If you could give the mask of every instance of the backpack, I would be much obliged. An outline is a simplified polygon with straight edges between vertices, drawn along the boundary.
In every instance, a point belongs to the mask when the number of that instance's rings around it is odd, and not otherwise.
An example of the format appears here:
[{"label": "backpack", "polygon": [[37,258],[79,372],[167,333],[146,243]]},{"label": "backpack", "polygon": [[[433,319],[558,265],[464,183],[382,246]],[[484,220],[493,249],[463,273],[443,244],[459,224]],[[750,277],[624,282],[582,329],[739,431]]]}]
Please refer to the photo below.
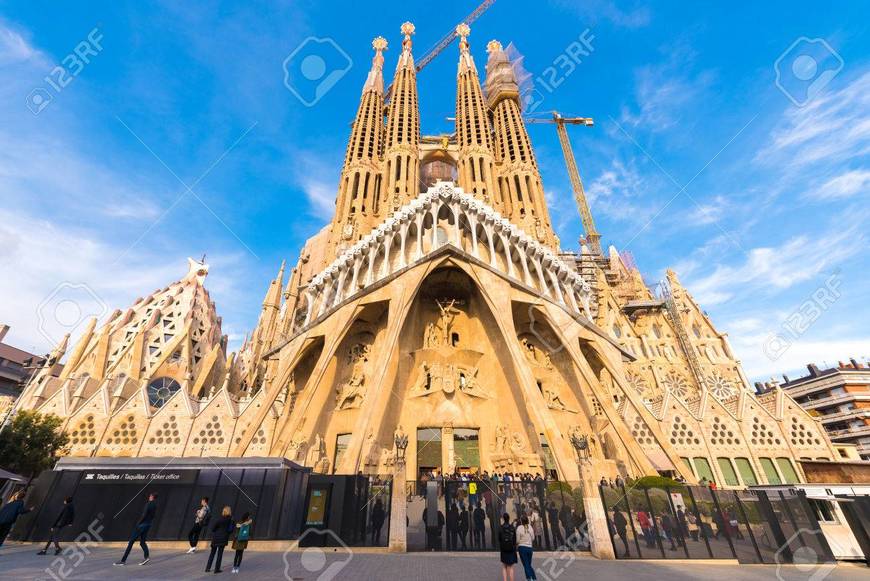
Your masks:
[{"label": "backpack", "polygon": [[516,548],[516,532],[513,526],[508,524],[509,525],[502,525],[499,534],[500,551],[514,551]]},{"label": "backpack", "polygon": [[240,527],[237,533],[236,540],[239,541],[245,541],[249,540],[250,536],[250,524],[244,524],[240,526]]}]

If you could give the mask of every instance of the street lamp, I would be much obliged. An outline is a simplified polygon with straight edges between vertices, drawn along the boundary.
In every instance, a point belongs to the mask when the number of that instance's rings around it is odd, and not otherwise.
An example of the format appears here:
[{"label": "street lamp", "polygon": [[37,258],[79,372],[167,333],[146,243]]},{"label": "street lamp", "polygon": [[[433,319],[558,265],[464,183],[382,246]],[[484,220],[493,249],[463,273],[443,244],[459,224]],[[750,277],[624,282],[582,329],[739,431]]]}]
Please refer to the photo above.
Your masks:
[{"label": "street lamp", "polygon": [[397,463],[404,464],[406,450],[408,446],[408,436],[402,429],[401,424],[397,429],[394,435],[394,442],[396,450],[396,457]]},{"label": "street lamp", "polygon": [[582,434],[577,428],[569,434],[570,441],[576,452],[578,460],[581,464],[589,460],[590,456],[588,435]]}]

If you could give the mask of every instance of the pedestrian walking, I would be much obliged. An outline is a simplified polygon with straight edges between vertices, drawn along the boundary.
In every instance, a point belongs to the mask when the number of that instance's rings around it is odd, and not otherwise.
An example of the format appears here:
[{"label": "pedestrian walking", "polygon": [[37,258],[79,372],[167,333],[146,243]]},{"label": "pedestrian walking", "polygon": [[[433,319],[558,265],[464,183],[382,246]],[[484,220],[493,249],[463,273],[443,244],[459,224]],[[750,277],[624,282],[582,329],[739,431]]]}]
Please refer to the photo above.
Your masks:
[{"label": "pedestrian walking", "polygon": [[147,534],[151,527],[156,514],[157,504],[156,502],[158,495],[152,492],[148,496],[148,500],[143,508],[142,514],[132,532],[127,546],[123,556],[119,562],[114,563],[115,566],[124,566],[133,546],[134,542],[138,539],[143,552],[144,559],[139,565],[146,565],[150,560],[150,555],[147,543]]},{"label": "pedestrian walking", "polygon": [[58,542],[58,538],[62,529],[69,526],[73,523],[75,512],[74,514],[73,497],[67,497],[64,501],[64,503],[50,530],[49,539],[43,549],[36,554],[41,555],[46,555],[49,547],[53,543],[55,546],[55,555],[60,554],[62,550]]},{"label": "pedestrian walking", "polygon": [[247,547],[250,538],[252,525],[253,521],[249,513],[242,514],[241,520],[235,526],[236,532],[233,540],[232,547],[235,551],[232,573],[236,574],[239,572],[244,552]]},{"label": "pedestrian walking", "polygon": [[457,549],[459,526],[459,512],[456,504],[452,504],[448,509],[446,518],[447,540],[447,550],[449,551]]},{"label": "pedestrian walking", "polygon": [[529,523],[532,528],[534,536],[534,548],[538,549],[542,548],[543,542],[543,520],[536,506],[533,506],[529,518]]},{"label": "pedestrian walking", "polygon": [[189,554],[196,552],[202,529],[207,526],[211,516],[211,511],[208,497],[202,497],[200,504],[197,508],[194,515],[194,523],[188,535],[188,541],[191,548],[186,552]]},{"label": "pedestrian walking", "polygon": [[479,549],[483,549],[485,544],[486,512],[480,503],[473,511],[473,522],[474,526],[473,535],[473,545]]},{"label": "pedestrian walking", "polygon": [[629,556],[629,549],[627,541],[627,520],[618,507],[613,510],[613,525],[615,530],[615,534],[620,538],[624,546],[624,552],[623,557],[626,558]]},{"label": "pedestrian walking", "polygon": [[459,515],[458,528],[459,538],[461,542],[463,550],[467,550],[467,538],[470,526],[469,514],[466,508],[463,507]]},{"label": "pedestrian walking", "polygon": [[385,522],[386,514],[381,498],[378,498],[375,503],[372,510],[371,521],[372,530],[371,531],[371,543],[374,547],[380,545],[380,539],[382,528]]},{"label": "pedestrian walking", "polygon": [[20,515],[25,514],[31,511],[34,507],[25,508],[23,491],[18,491],[10,497],[9,501],[0,510],[0,548]]},{"label": "pedestrian walking", "polygon": [[693,541],[699,541],[699,528],[696,516],[692,513],[688,512],[686,516],[687,520],[687,526],[689,534]]},{"label": "pedestrian walking", "polygon": [[502,566],[503,581],[514,581],[514,567],[518,561],[516,543],[517,539],[516,530],[510,522],[510,517],[506,512],[502,517],[502,523],[499,532],[500,559]]},{"label": "pedestrian walking", "polygon": [[677,549],[674,538],[675,536],[674,531],[675,525],[669,514],[663,513],[660,518],[660,525],[665,537],[670,543],[670,551],[676,551]]},{"label": "pedestrian walking", "polygon": [[565,542],[560,529],[560,515],[555,503],[551,501],[550,505],[546,510],[550,527],[553,534],[553,542],[556,549],[560,549]]},{"label": "pedestrian walking", "polygon": [[520,525],[516,530],[516,539],[519,556],[523,566],[526,580],[536,580],[535,572],[532,566],[533,548],[535,536],[534,528],[530,523],[528,516],[522,516]]},{"label": "pedestrian walking", "polygon": [[232,512],[230,506],[224,506],[221,513],[221,517],[216,521],[212,528],[211,548],[206,567],[204,572],[211,572],[212,565],[214,561],[214,574],[222,573],[221,564],[224,551],[229,541],[230,536],[235,527],[235,524],[232,519]]}]

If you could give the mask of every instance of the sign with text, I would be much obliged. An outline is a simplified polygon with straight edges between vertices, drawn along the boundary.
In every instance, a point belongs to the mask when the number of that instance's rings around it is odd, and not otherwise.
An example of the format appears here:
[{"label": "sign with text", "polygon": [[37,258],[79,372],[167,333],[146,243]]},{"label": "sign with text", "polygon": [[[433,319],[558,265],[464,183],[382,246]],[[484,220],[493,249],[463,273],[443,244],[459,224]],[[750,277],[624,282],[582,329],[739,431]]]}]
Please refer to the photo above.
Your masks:
[{"label": "sign with text", "polygon": [[84,485],[91,484],[137,484],[141,485],[154,484],[193,484],[196,480],[198,470],[165,470],[102,470],[84,471],[80,483]]}]

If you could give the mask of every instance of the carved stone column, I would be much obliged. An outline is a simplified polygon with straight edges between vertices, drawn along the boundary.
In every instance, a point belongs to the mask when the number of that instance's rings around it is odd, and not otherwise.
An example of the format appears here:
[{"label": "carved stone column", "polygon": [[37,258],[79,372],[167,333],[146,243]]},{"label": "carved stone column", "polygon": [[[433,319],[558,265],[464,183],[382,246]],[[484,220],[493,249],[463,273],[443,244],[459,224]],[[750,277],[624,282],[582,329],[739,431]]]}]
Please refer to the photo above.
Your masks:
[{"label": "carved stone column", "polygon": [[395,464],[392,487],[390,517],[389,540],[389,552],[407,552],[407,522],[406,473],[405,460],[397,458]]},{"label": "carved stone column", "polygon": [[583,503],[587,526],[587,535],[590,541],[591,552],[596,558],[606,560],[614,560],[615,556],[607,522],[607,516],[601,499],[597,492],[597,485],[590,460],[580,460],[578,464],[583,494]]},{"label": "carved stone column", "polygon": [[408,436],[399,425],[394,435],[395,458],[391,500],[389,539],[389,552],[407,552],[407,518],[406,477],[405,456],[409,441]]},{"label": "carved stone column", "polygon": [[442,474],[452,474],[455,469],[454,456],[454,430],[452,424],[448,424],[442,428]]}]

